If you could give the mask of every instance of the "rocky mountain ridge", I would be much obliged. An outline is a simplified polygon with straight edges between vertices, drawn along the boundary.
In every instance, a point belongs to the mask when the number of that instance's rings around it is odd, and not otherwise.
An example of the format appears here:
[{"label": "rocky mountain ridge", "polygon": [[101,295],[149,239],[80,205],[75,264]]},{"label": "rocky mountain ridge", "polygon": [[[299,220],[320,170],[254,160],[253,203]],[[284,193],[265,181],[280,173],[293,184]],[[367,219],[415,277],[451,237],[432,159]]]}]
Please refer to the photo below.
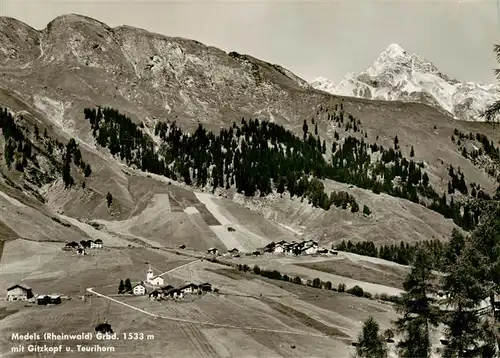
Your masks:
[{"label": "rocky mountain ridge", "polygon": [[452,115],[456,119],[472,121],[482,121],[480,113],[498,97],[500,87],[496,85],[486,85],[469,82],[465,83],[452,78],[441,72],[433,63],[419,55],[407,51],[398,44],[392,44],[384,50],[370,67],[358,73],[349,73],[337,85],[323,77],[318,78],[310,83],[313,87],[333,94],[379,100],[417,102],[427,104]]}]

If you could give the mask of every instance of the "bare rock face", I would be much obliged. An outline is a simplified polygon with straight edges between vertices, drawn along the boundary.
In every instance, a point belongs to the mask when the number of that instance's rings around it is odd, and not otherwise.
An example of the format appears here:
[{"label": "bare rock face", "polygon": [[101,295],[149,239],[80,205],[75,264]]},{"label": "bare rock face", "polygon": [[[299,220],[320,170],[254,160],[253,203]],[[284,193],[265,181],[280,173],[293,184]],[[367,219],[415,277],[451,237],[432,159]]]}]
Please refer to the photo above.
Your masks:
[{"label": "bare rock face", "polygon": [[[33,100],[36,107],[41,109],[40,102],[55,104],[61,117],[81,118],[83,107],[96,104],[116,107],[136,118],[159,117],[176,120],[188,126],[200,121],[219,126],[229,121],[238,120],[243,116],[263,116],[282,123],[293,122],[309,115],[317,100],[326,96],[320,92],[312,93],[308,83],[280,66],[267,63],[248,56],[232,52],[228,54],[219,49],[202,44],[198,41],[163,36],[127,26],[112,28],[101,22],[84,16],[71,14],[58,17],[49,23],[45,29],[38,31],[16,20],[1,18],[2,36],[9,39],[1,42],[6,44],[1,59],[12,71],[18,69],[18,76],[11,76],[3,82],[0,77],[0,86],[14,88],[22,95]],[[74,128],[77,132],[80,126],[77,122]]]},{"label": "bare rock face", "polygon": [[21,68],[36,59],[40,54],[39,43],[40,33],[36,30],[25,24],[15,19],[6,17],[0,17],[0,67],[9,68],[16,67]]}]

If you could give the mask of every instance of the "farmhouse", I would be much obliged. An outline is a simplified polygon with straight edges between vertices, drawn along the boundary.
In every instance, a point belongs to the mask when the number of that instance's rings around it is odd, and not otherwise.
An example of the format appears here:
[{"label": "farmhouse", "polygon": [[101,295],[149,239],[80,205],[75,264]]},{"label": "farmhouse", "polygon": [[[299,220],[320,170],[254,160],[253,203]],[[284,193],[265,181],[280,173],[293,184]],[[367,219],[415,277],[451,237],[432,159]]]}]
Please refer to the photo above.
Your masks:
[{"label": "farmhouse", "polygon": [[285,246],[282,245],[282,244],[278,244],[274,246],[274,251],[272,252],[280,254],[285,252]]},{"label": "farmhouse", "polygon": [[80,244],[74,241],[73,242],[67,243],[63,248],[63,250],[67,251],[71,251],[79,248],[80,246]]},{"label": "farmhouse", "polygon": [[318,248],[317,244],[312,246],[307,246],[303,248],[301,253],[304,253],[309,255],[311,254],[315,254],[317,252]]},{"label": "farmhouse", "polygon": [[56,304],[60,304],[61,302],[61,295],[57,294],[47,295],[43,295],[41,294],[36,297],[37,303],[39,305]]},{"label": "farmhouse", "polygon": [[90,248],[95,249],[101,249],[103,247],[103,243],[101,239],[98,239],[94,241],[93,240],[89,240],[90,244]]},{"label": "farmhouse", "polygon": [[48,298],[50,298],[46,295],[38,295],[36,298],[38,306],[39,305],[47,305],[48,303]]},{"label": "farmhouse", "polygon": [[207,283],[203,283],[198,286],[201,291],[204,292],[210,292],[212,291],[212,287],[210,283],[206,282]]},{"label": "farmhouse", "polygon": [[178,289],[174,288],[172,288],[164,293],[165,298],[178,299],[184,298],[183,297],[184,295],[182,291]]},{"label": "farmhouse", "polygon": [[27,300],[33,297],[32,289],[28,286],[17,284],[8,288],[7,289],[7,301],[22,301]]},{"label": "farmhouse", "polygon": [[217,248],[211,248],[207,250],[207,253],[214,255],[217,255],[219,252]]},{"label": "farmhouse", "polygon": [[80,242],[80,246],[83,248],[90,248],[91,246],[91,244],[92,240],[81,240]]},{"label": "farmhouse", "polygon": [[195,294],[199,292],[199,286],[193,283],[189,283],[183,286],[178,289],[180,291],[184,294],[188,293],[193,294]]},{"label": "farmhouse", "polygon": [[133,294],[136,295],[145,295],[146,291],[146,289],[145,285],[141,282],[133,286]]},{"label": "farmhouse", "polygon": [[159,299],[164,296],[164,292],[163,292],[159,289],[155,289],[149,293],[149,298],[152,299]]},{"label": "farmhouse", "polygon": [[53,294],[48,296],[49,298],[48,303],[51,304],[60,304],[61,302],[61,295],[57,294]]}]

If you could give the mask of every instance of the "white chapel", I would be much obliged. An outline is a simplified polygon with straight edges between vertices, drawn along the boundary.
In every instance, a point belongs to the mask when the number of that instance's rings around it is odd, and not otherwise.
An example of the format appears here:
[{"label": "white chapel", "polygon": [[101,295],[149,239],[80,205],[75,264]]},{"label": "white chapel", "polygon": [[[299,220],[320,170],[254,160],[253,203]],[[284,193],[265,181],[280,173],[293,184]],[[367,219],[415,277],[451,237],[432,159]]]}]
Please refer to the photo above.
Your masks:
[{"label": "white chapel", "polygon": [[155,277],[151,266],[150,264],[146,274],[146,283],[149,283],[150,285],[157,286],[163,286],[164,283],[164,279],[162,277],[158,276]]}]

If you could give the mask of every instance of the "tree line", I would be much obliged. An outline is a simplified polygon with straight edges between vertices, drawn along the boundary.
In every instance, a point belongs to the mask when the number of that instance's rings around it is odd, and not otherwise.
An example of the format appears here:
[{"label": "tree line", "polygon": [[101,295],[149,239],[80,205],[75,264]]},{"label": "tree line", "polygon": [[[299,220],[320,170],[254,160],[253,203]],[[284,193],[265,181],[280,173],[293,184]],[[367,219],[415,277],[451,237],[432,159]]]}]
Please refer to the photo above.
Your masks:
[{"label": "tree line", "polygon": [[218,135],[208,131],[200,124],[193,134],[184,133],[175,123],[158,122],[154,130],[154,135],[162,144],[156,149],[153,139],[128,117],[111,108],[99,108],[85,109],[85,116],[90,122],[92,130],[98,144],[109,149],[112,154],[118,156],[128,164],[149,172],[166,176],[176,180],[181,178],[186,184],[201,187],[209,186],[213,189],[235,187],[239,193],[249,196],[259,195],[264,196],[275,191],[282,195],[286,190],[290,195],[307,199],[313,206],[329,210],[331,205],[356,212],[361,209],[354,196],[344,191],[331,191],[327,194],[324,185],[319,179],[325,178],[324,170],[328,165],[323,156],[326,151],[326,142],[310,134],[305,139],[297,137],[280,125],[255,119],[241,120],[241,125],[234,124],[228,128],[223,128]]},{"label": "tree line", "polygon": [[432,257],[438,268],[442,268],[441,263],[447,248],[447,243],[434,238],[433,240],[429,240],[419,241],[413,244],[402,241],[398,244],[387,244],[381,245],[377,248],[373,241],[362,241],[354,243],[349,240],[348,241],[342,240],[339,244],[335,246],[335,250],[354,253],[360,255],[374,257],[398,263],[402,265],[409,265],[413,264],[415,257],[415,253],[421,248],[425,248]]},{"label": "tree line", "polygon": [[[97,107],[83,110],[98,144],[109,149],[112,154],[118,156],[129,165],[150,172],[181,180],[190,185],[210,188],[214,191],[218,188],[233,188],[247,196],[265,196],[275,191],[281,195],[287,191],[291,197],[305,198],[311,205],[328,210],[333,206],[355,212],[360,211],[360,206],[354,197],[345,191],[327,191],[321,179],[329,179],[370,190],[377,194],[383,193],[415,202],[452,219],[460,227],[470,231],[477,224],[482,206],[469,203],[470,194],[457,201],[453,195],[455,190],[469,194],[463,173],[450,167],[451,179],[448,190],[440,195],[431,185],[423,162],[414,161],[411,157],[415,154],[413,147],[410,159],[402,155],[398,137],[394,137],[394,148],[388,148],[350,136],[341,138],[336,131],[328,156],[325,141],[316,134],[317,122],[312,118],[315,130],[310,132],[308,121],[304,120],[301,138],[280,125],[266,121],[242,118],[239,125],[234,122],[227,128],[222,128],[218,134],[210,132],[200,124],[193,133],[184,132],[175,122],[158,122],[154,129],[154,139],[144,130],[143,125],[137,125],[130,118],[114,109]],[[350,114],[345,114],[342,107],[330,113],[329,118],[340,123],[350,123],[357,128],[361,128],[361,122]],[[489,200],[489,196],[480,188],[472,190],[477,198]],[[321,107],[318,112],[328,110]],[[372,211],[367,207],[365,214]]]}]

